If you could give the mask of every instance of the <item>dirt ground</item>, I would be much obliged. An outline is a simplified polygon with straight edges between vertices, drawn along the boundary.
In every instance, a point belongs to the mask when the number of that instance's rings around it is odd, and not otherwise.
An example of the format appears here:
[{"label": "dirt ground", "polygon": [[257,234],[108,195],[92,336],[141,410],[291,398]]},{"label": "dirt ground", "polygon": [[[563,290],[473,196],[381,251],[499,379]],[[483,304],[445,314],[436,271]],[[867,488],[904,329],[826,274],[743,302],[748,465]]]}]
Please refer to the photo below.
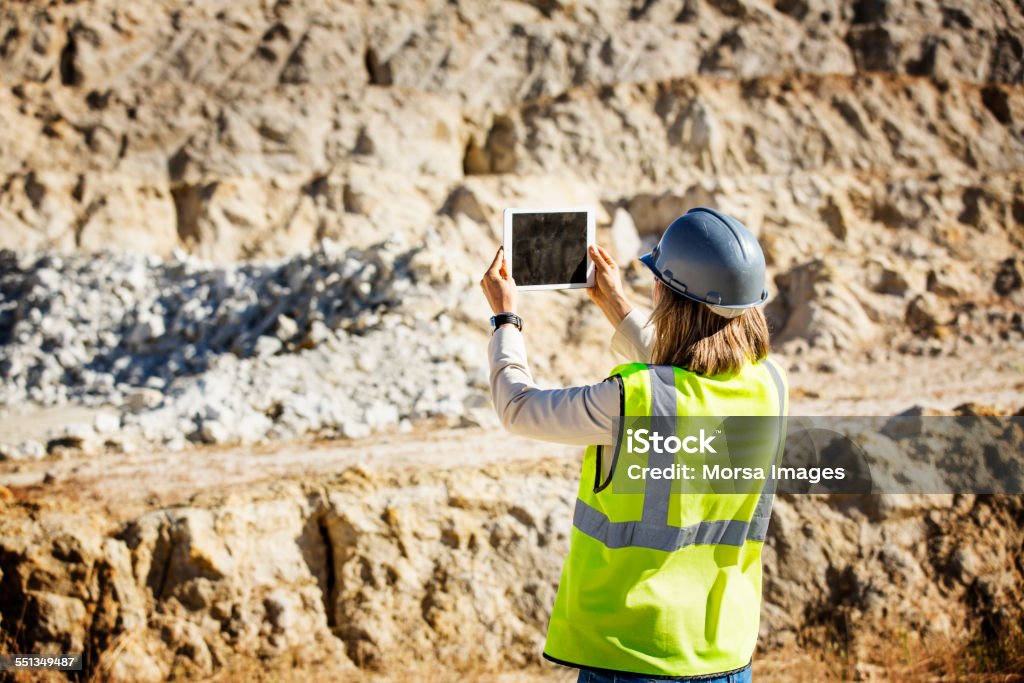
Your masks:
[{"label": "dirt ground", "polygon": [[[17,498],[58,505],[64,500],[76,507],[95,505],[116,516],[130,516],[142,509],[176,504],[210,489],[224,491],[271,479],[329,477],[351,466],[463,466],[474,462],[483,466],[516,459],[577,457],[581,449],[505,435],[496,440],[494,428],[450,428],[423,423],[411,432],[359,440],[280,442],[248,447],[197,447],[174,453],[146,450],[130,453],[80,454],[34,461],[0,462],[0,483],[16,492]],[[847,363],[827,372],[818,370],[790,373],[791,416],[818,415],[852,416],[894,414],[917,405],[949,413],[956,405],[976,401],[1012,414],[1024,406],[1024,357],[1013,347],[960,358],[899,357],[893,361]],[[43,437],[54,425],[87,420],[95,411],[80,407],[48,409],[0,419],[0,441]]]}]

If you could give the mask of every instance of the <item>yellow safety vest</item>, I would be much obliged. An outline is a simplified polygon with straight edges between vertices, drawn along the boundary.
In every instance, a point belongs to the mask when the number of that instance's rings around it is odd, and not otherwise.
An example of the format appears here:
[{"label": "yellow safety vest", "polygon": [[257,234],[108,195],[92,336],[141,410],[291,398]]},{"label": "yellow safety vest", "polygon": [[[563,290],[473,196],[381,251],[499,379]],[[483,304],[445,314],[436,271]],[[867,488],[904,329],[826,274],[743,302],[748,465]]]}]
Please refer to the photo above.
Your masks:
[{"label": "yellow safety vest", "polygon": [[[761,552],[769,522],[774,491],[773,480],[743,493],[671,494],[664,481],[646,480],[639,495],[616,493],[607,486],[610,476],[602,479],[602,447],[590,446],[585,452],[570,541],[547,634],[544,656],[560,664],[661,677],[684,678],[722,674],[744,668],[751,660],[758,636],[762,575]],[[702,376],[677,367],[636,363],[618,366],[610,375],[621,383],[621,416],[768,416],[775,432],[760,457],[767,468],[776,463],[784,441],[787,387],[783,371],[766,358],[729,375]],[[623,434],[618,435],[615,459],[623,445]]]}]

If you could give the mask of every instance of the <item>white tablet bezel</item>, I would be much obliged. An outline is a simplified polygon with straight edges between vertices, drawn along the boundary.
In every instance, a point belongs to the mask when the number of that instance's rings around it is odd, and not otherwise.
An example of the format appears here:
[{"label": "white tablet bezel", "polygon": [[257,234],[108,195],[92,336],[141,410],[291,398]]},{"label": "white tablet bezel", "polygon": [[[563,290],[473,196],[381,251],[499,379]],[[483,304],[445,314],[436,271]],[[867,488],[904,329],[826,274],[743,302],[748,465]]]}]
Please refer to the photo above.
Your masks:
[{"label": "white tablet bezel", "polygon": [[540,285],[517,285],[517,290],[549,290],[587,288],[593,287],[595,275],[593,263],[590,252],[590,247],[594,244],[595,236],[595,213],[592,208],[577,206],[573,207],[515,208],[506,208],[503,213],[504,225],[503,245],[505,258],[510,273],[513,278],[515,274],[513,261],[512,238],[513,215],[524,213],[585,213],[587,218],[586,249],[586,268],[587,278],[585,283],[544,284]]}]

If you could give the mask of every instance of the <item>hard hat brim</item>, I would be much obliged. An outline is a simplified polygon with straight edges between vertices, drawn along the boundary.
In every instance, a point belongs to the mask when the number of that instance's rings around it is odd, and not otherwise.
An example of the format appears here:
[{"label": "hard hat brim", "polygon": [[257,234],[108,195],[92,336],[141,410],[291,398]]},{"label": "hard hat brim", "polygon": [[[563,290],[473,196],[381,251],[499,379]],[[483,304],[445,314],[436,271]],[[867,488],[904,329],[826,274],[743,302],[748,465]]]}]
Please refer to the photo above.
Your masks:
[{"label": "hard hat brim", "polygon": [[748,309],[765,303],[768,297],[768,289],[764,288],[760,299],[752,303],[733,305],[714,304],[691,294],[686,291],[681,289],[665,278],[657,267],[656,262],[656,258],[653,251],[639,257],[639,261],[649,269],[656,278],[672,291],[691,300],[708,305],[713,305],[725,309]]}]

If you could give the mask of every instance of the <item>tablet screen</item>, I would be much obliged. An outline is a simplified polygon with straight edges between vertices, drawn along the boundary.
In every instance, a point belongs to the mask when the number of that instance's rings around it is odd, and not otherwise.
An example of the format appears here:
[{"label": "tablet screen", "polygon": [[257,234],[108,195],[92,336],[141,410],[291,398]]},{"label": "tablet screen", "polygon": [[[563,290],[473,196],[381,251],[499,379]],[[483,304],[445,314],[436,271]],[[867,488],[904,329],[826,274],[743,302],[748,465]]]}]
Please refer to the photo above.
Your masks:
[{"label": "tablet screen", "polygon": [[588,216],[585,211],[573,212],[516,213],[512,217],[512,275],[518,286],[587,284],[587,252]]}]

